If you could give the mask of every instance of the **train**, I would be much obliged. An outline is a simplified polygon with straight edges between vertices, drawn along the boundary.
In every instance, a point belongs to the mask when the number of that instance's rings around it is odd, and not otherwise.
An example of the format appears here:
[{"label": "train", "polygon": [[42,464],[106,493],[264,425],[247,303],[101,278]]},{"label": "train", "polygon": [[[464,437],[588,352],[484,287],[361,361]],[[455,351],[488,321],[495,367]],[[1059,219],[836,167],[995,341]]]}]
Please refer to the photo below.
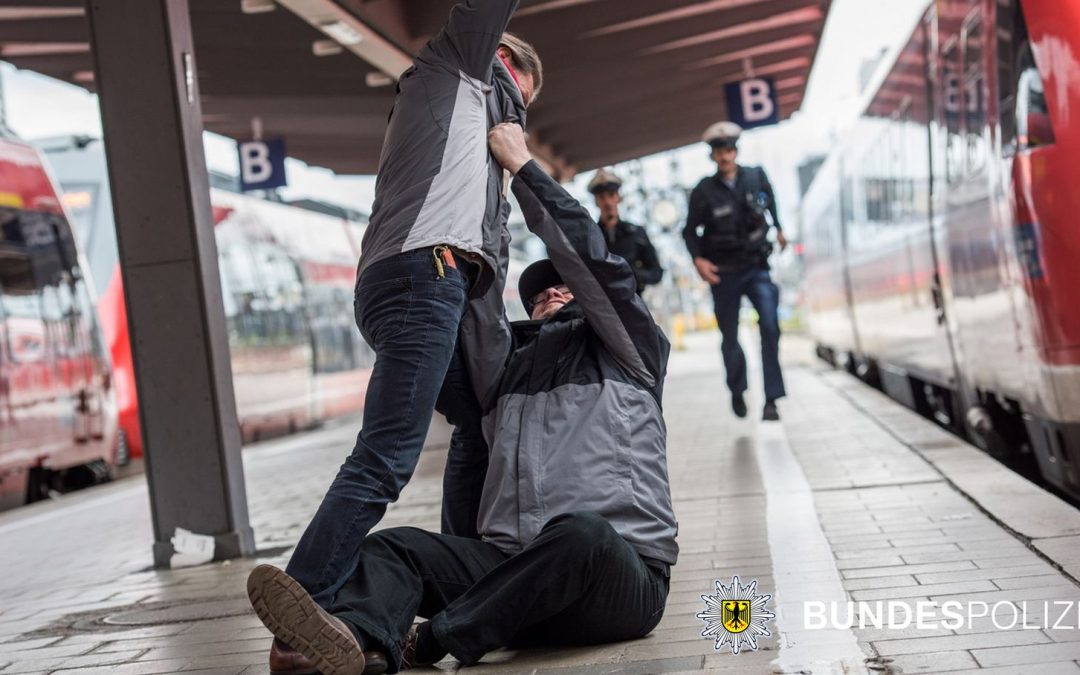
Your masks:
[{"label": "train", "polygon": [[1051,0],[936,0],[929,4],[906,42],[890,54],[870,87],[860,116],[832,148],[801,203],[805,269],[804,290],[809,329],[822,358],[881,388],[889,396],[965,437],[996,458],[1074,500],[1080,498],[1080,233],[1075,219],[1080,212],[1080,127],[1070,116],[1080,110],[1080,3]]},{"label": "train", "polygon": [[92,284],[56,186],[39,151],[15,137],[0,125],[0,510],[46,497],[51,491],[73,489],[108,480],[112,467],[126,460],[117,425],[116,384],[96,311]]},{"label": "train", "polygon": [[[210,194],[239,421],[244,442],[309,428],[327,420],[361,410],[374,355],[356,329],[353,316],[353,298],[359,249],[365,225],[363,215],[317,202],[307,209],[230,190],[228,178],[213,174]],[[143,456],[138,404],[104,147],[100,139],[70,136],[43,140],[38,143],[56,174],[77,237],[100,289],[99,313],[113,364],[121,437],[131,458]]]}]

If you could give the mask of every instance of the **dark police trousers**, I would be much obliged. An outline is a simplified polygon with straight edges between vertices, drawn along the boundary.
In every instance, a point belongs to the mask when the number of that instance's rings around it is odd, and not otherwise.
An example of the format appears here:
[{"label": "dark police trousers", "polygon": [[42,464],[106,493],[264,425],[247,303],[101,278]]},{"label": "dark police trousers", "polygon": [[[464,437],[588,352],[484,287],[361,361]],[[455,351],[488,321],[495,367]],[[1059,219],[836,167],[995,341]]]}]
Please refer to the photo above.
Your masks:
[{"label": "dark police trousers", "polygon": [[[363,425],[350,456],[344,462],[292,556],[286,570],[325,608],[354,570],[364,538],[384,514],[388,504],[396,500],[416,468],[444,380],[452,387],[468,386],[463,372],[448,374],[452,363],[463,369],[460,358],[454,359],[459,325],[467,305],[467,279],[458,269],[445,265],[440,277],[431,246],[397,255],[370,265],[358,281],[355,302],[356,319],[363,335],[376,353],[363,411]],[[481,454],[468,446],[478,435],[478,420],[452,441],[451,453],[469,450],[470,457]],[[480,488],[471,484],[459,489],[451,488],[449,494],[464,494],[469,503],[461,508],[475,520]],[[468,406],[451,414],[460,421],[467,418]],[[455,518],[468,523],[468,515]]]},{"label": "dark police trousers", "polygon": [[352,628],[366,649],[383,650],[391,664],[389,673],[400,668],[403,641],[416,615],[427,617],[440,644],[465,665],[474,664],[488,652],[507,646],[516,648],[599,644],[642,638],[654,629],[662,617],[670,584],[665,573],[648,565],[603,517],[586,511],[557,516],[548,522],[534,541],[517,555],[508,555],[490,543],[403,527],[374,532],[363,543],[354,575],[339,591],[331,612]]},{"label": "dark police trousers", "polygon": [[743,295],[748,298],[759,316],[765,395],[767,399],[774,400],[786,395],[779,359],[779,346],[780,330],[778,318],[779,289],[771,280],[768,268],[763,265],[757,265],[743,270],[720,273],[720,282],[711,286],[716,317],[722,337],[721,349],[726,371],[728,388],[734,394],[742,394],[748,387],[746,357],[738,341],[739,315]]}]

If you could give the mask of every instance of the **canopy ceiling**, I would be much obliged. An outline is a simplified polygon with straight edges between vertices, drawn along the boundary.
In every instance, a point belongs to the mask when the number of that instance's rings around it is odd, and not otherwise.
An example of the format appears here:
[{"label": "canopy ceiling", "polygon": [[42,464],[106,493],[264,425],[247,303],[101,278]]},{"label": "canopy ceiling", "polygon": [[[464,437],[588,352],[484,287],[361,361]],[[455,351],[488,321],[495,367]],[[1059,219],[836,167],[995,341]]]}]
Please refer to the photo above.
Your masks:
[{"label": "canopy ceiling", "polygon": [[[830,0],[524,0],[510,28],[536,45],[545,63],[545,88],[529,115],[530,131],[536,150],[562,176],[694,142],[707,125],[726,116],[722,84],[741,79],[748,72],[777,79],[782,117],[790,115],[801,103]],[[455,0],[282,0],[273,12],[246,13],[240,0],[189,0],[206,129],[235,138],[250,137],[253,117],[260,117],[265,136],[285,136],[289,155],[346,174],[374,174],[395,88],[369,60],[383,64],[407,61],[442,24]],[[12,0],[0,8],[0,59],[93,90],[95,81],[82,0]],[[348,24],[370,32],[364,48],[377,48],[376,58],[344,49],[336,55],[315,56],[312,43],[328,39],[317,16],[345,11]],[[243,0],[249,11],[272,4],[271,0]]]}]

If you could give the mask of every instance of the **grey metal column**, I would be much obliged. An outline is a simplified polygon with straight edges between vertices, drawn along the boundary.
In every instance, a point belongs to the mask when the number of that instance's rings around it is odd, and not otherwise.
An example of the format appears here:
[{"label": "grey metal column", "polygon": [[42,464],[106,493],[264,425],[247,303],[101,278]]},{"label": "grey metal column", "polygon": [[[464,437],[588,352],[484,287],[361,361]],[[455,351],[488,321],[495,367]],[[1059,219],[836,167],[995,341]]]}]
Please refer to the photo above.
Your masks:
[{"label": "grey metal column", "polygon": [[215,537],[218,560],[254,553],[253,534],[249,524],[229,354],[202,138],[203,129],[187,0],[88,0],[87,4],[131,337],[153,518],[155,565],[166,567],[173,550],[169,539],[177,526]]}]

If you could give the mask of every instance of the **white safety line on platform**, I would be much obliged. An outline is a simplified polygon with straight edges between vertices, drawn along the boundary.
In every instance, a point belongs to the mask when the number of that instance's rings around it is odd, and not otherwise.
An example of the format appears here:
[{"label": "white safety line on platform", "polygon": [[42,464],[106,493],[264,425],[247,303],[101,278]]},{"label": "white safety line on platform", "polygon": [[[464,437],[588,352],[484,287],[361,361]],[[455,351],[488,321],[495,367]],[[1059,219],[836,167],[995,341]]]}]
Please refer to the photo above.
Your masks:
[{"label": "white safety line on platform", "polygon": [[127,499],[141,492],[147,491],[145,481],[140,477],[137,485],[125,488],[119,488],[111,492],[91,496],[84,494],[77,494],[81,498],[76,500],[63,497],[47,506],[42,503],[43,512],[30,515],[25,515],[14,513],[15,518],[9,522],[0,523],[0,535],[66,516],[77,510],[82,512]]},{"label": "white safety line on platform", "polygon": [[863,653],[853,632],[849,629],[826,628],[818,630],[807,630],[804,625],[804,602],[811,601],[846,603],[848,599],[842,584],[833,553],[819,523],[812,490],[788,443],[783,426],[777,423],[764,423],[757,426],[756,456],[767,498],[767,518],[768,538],[774,574],[774,602],[777,609],[776,628],[779,632],[780,652],[776,660],[777,672],[848,673],[867,673]]},{"label": "white safety line on platform", "polygon": [[[36,503],[22,509],[40,509],[40,513],[27,513],[17,509],[0,516],[0,536],[12,532],[67,516],[76,511],[82,512],[95,509],[146,493],[147,485],[145,476],[139,475],[114,484],[99,486],[87,490],[60,496],[54,501]],[[336,425],[331,427],[293,436],[270,440],[248,446],[243,449],[244,462],[253,465],[278,456],[294,453],[314,446],[347,441],[351,444],[350,438],[355,435],[355,430],[343,425]],[[145,503],[145,508],[149,509],[149,503]]]}]

